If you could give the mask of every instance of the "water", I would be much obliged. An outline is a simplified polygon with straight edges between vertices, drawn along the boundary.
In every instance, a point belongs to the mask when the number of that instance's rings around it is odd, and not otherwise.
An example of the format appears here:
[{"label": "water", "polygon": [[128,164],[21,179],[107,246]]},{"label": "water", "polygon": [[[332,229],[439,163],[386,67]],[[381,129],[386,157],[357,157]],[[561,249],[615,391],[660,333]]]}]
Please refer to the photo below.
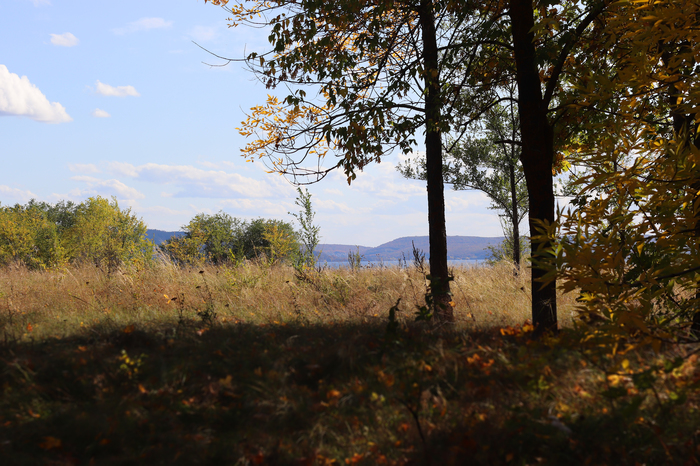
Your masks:
[{"label": "water", "polygon": [[[387,260],[386,261],[376,260],[370,261],[366,260],[362,260],[361,267],[365,268],[370,267],[398,267],[399,265],[403,267],[412,267],[414,266],[412,261],[403,262],[405,261]],[[484,265],[487,262],[484,260],[448,260],[448,267],[476,267]],[[335,262],[319,262],[319,266],[333,269],[345,267],[346,268],[350,266],[347,261],[339,261]],[[426,272],[429,268],[429,264],[426,258],[425,265]]]}]

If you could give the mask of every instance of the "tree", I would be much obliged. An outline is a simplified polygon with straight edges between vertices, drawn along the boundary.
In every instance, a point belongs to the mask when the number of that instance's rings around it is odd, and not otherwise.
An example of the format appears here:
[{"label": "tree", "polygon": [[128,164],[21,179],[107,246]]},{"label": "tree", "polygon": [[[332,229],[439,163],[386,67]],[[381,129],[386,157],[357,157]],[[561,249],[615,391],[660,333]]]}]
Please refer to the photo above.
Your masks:
[{"label": "tree", "polygon": [[23,206],[18,204],[13,207],[0,207],[0,264],[5,265],[12,263],[21,263],[32,269],[39,269],[61,265],[66,263],[68,259],[62,247],[57,226],[46,218],[45,213],[35,206],[31,205]]},{"label": "tree", "polygon": [[311,199],[311,194],[307,191],[298,186],[297,190],[298,194],[295,204],[301,209],[299,213],[289,213],[296,219],[299,224],[300,228],[298,235],[301,240],[302,246],[300,253],[300,262],[311,268],[315,266],[317,259],[315,250],[320,241],[320,227],[313,224],[315,213],[312,206]]},{"label": "tree", "polygon": [[151,260],[153,245],[146,237],[146,227],[142,220],[135,217],[129,209],[121,210],[115,198],[111,201],[95,196],[80,204],[63,201],[53,204],[32,200],[26,204],[0,208],[0,263],[5,264],[14,261],[21,262],[31,268],[40,268],[60,266],[70,262],[75,263],[91,262],[100,267],[106,266],[110,272],[126,262],[147,262]]},{"label": "tree", "polygon": [[[444,321],[454,320],[450,294],[443,189],[443,135],[449,132],[462,85],[471,70],[465,64],[486,39],[474,38],[490,18],[486,15],[472,14],[476,5],[464,2],[429,0],[390,2],[374,0],[348,1],[295,0],[257,1],[232,5],[226,0],[211,0],[212,4],[227,6],[233,27],[243,24],[268,28],[271,49],[264,53],[251,52],[243,61],[270,89],[288,85],[289,93],[282,101],[271,95],[266,104],[253,108],[240,133],[256,138],[243,149],[248,159],[265,158],[271,170],[291,176],[298,183],[318,181],[333,169],[342,168],[350,183],[368,163],[378,162],[395,148],[408,154],[416,143],[415,133],[423,129],[426,156],[431,290],[437,304],[436,317]],[[317,95],[307,96],[305,86],[315,87]],[[323,164],[332,154],[338,158],[327,167]]]},{"label": "tree", "polygon": [[197,264],[204,262],[220,265],[239,259],[255,259],[264,257],[272,261],[288,259],[299,249],[296,234],[289,223],[277,220],[256,219],[248,222],[231,216],[222,211],[214,215],[198,214],[186,225],[181,228],[186,234],[180,237],[174,237],[165,242],[161,247],[172,259],[181,264]]},{"label": "tree", "polygon": [[590,173],[580,181],[581,202],[562,218],[562,232],[565,240],[560,243],[557,273],[566,279],[565,286],[572,288],[575,283],[583,289],[580,311],[601,317],[618,332],[642,333],[658,346],[656,336],[668,336],[667,329],[692,321],[693,330],[700,330],[699,300],[697,295],[700,266],[700,139],[698,135],[700,96],[697,81],[700,34],[696,26],[700,13],[698,2],[657,1],[647,3],[617,2],[609,8],[603,21],[597,23],[592,34],[594,38],[583,51],[586,60],[577,61],[570,91],[579,110],[588,120],[584,131],[570,143],[569,151]]},{"label": "tree", "polygon": [[[443,168],[443,177],[446,184],[451,184],[454,190],[474,189],[484,192],[491,201],[491,208],[503,212],[503,230],[506,237],[504,244],[517,271],[520,267],[521,255],[521,239],[519,224],[527,214],[528,204],[527,188],[524,182],[524,174],[519,162],[520,148],[517,114],[512,100],[507,107],[497,105],[486,111],[483,118],[469,125],[468,134],[460,140],[448,145],[448,156]],[[408,178],[425,180],[425,158],[419,156],[397,166],[400,173]]]},{"label": "tree", "polygon": [[105,266],[111,273],[126,262],[142,261],[146,262],[151,260],[154,244],[146,237],[147,227],[143,221],[131,213],[131,209],[121,209],[115,197],[110,201],[97,195],[74,207],[74,217],[70,220],[69,209],[66,213],[61,205],[56,205],[50,212],[65,212],[61,215],[55,216],[61,223],[65,229],[62,235],[64,245],[73,262],[91,262],[100,267]]},{"label": "tree", "polygon": [[553,175],[562,165],[561,153],[558,149],[562,142],[560,121],[572,108],[564,92],[574,54],[585,36],[590,33],[589,27],[605,10],[607,0],[587,2],[561,2],[557,4],[536,4],[531,0],[510,0],[504,3],[486,3],[483,10],[490,13],[489,29],[480,32],[502,51],[509,51],[509,58],[505,60],[501,53],[499,60],[480,60],[487,65],[493,62],[494,71],[474,74],[473,79],[481,81],[484,88],[493,92],[506,83],[513,83],[516,88],[521,140],[520,156],[529,197],[529,226],[531,237],[532,283],[532,314],[537,336],[548,330],[557,330],[556,289],[555,276],[547,275],[554,261],[555,244],[549,226],[556,222]]}]

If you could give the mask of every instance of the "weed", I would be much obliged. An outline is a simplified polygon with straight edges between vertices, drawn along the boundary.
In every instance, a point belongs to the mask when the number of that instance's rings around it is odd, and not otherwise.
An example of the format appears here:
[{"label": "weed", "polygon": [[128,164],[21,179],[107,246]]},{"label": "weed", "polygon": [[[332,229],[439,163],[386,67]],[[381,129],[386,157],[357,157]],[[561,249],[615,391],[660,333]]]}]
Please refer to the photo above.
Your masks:
[{"label": "weed", "polygon": [[[0,456],[10,464],[116,463],[189,464],[515,464],[681,464],[698,458],[700,356],[689,349],[670,346],[649,353],[622,343],[615,354],[601,353],[596,340],[587,339],[569,324],[559,335],[538,342],[530,340],[526,272],[513,277],[511,264],[453,270],[457,324],[440,332],[412,323],[410,309],[426,306],[426,277],[416,268],[373,268],[307,271],[307,280],[296,280],[294,267],[248,264],[243,271],[214,266],[192,270],[162,265],[111,275],[92,266],[59,271],[0,270],[0,290],[4,290],[3,313],[11,297],[12,320],[3,322],[8,338],[0,350]],[[259,277],[255,284],[231,287],[231,275]],[[562,313],[573,307],[575,295],[560,297]],[[196,312],[212,312],[210,320]]]},{"label": "weed", "polygon": [[357,271],[360,269],[362,261],[365,257],[360,254],[359,246],[358,245],[356,252],[348,251],[348,265],[352,271]]}]

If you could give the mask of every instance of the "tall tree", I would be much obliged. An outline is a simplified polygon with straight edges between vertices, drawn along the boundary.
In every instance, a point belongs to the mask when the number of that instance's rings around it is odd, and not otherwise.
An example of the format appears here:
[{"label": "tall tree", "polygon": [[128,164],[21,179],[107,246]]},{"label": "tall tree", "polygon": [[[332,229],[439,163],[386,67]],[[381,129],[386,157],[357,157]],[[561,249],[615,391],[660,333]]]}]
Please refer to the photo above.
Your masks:
[{"label": "tall tree", "polygon": [[[520,151],[519,124],[515,107],[516,102],[511,92],[512,100],[504,105],[497,105],[487,110],[481,119],[471,124],[463,137],[457,141],[448,141],[446,162],[443,167],[443,177],[446,184],[450,184],[456,190],[479,190],[486,194],[491,201],[491,208],[502,212],[504,234],[511,258],[514,264],[516,273],[520,269],[521,255],[521,239],[519,225],[528,212],[528,197],[522,169],[519,161]],[[397,166],[398,171],[407,178],[426,180],[425,158],[419,155]]]},{"label": "tall tree", "polygon": [[656,326],[683,325],[691,319],[694,329],[700,329],[697,294],[700,251],[699,223],[700,213],[700,153],[698,133],[700,90],[697,83],[700,36],[697,26],[700,10],[698,2],[661,0],[653,2],[616,2],[594,27],[595,42],[590,42],[577,62],[570,92],[576,95],[577,114],[589,121],[578,137],[570,142],[570,150],[591,173],[580,181],[580,189],[589,199],[563,218],[563,234],[569,240],[562,242],[558,273],[570,284],[576,283],[584,289],[581,311],[600,316],[619,329],[650,334]]},{"label": "tall tree", "polygon": [[[271,51],[250,53],[244,60],[270,89],[287,84],[290,93],[281,101],[271,95],[265,105],[253,108],[241,131],[244,135],[257,137],[243,150],[248,159],[265,157],[271,170],[289,175],[299,183],[318,181],[333,169],[342,168],[350,183],[368,163],[376,162],[395,149],[409,153],[416,144],[415,132],[424,131],[430,248],[431,289],[437,304],[436,317],[444,321],[454,320],[450,293],[445,222],[442,148],[444,134],[449,132],[460,87],[469,76],[468,57],[474,57],[482,42],[476,41],[474,33],[490,20],[490,14],[478,15],[473,4],[453,1],[421,0],[391,2],[376,0],[349,1],[293,0],[258,1],[234,4],[225,0],[210,0],[213,4],[227,6],[233,25],[245,24],[268,28]],[[303,87],[311,85],[318,93],[310,98]],[[330,155],[338,159],[324,166]]]},{"label": "tall tree", "polygon": [[533,321],[537,333],[557,329],[556,281],[547,275],[549,266],[554,263],[555,246],[548,227],[556,222],[553,177],[560,155],[560,137],[555,144],[555,135],[562,132],[557,123],[571,108],[562,92],[565,88],[572,61],[585,36],[590,32],[589,27],[605,10],[609,0],[594,1],[589,4],[585,2],[562,2],[558,4],[538,4],[530,0],[509,0],[507,4],[507,15],[509,19],[517,88],[522,147],[520,157],[525,175],[529,196],[529,223],[531,236]]}]

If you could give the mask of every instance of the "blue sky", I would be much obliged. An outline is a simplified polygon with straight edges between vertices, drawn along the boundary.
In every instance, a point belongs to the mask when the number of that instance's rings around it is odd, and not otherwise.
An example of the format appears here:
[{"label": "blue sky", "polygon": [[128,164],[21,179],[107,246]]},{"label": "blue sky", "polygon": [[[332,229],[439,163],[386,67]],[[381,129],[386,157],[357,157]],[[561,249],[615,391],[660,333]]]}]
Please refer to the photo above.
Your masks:
[{"label": "blue sky", "polygon": [[[3,164],[0,173],[0,204],[26,203],[31,198],[51,202],[70,200],[79,202],[91,196],[116,197],[122,207],[128,206],[152,228],[176,231],[196,214],[223,211],[240,218],[274,218],[291,221],[288,211],[295,211],[295,188],[279,175],[266,173],[262,163],[246,163],[239,151],[247,142],[236,130],[249,108],[265,102],[268,91],[237,63],[215,69],[202,63],[218,61],[197,46],[193,41],[220,55],[240,59],[245,51],[266,50],[266,34],[261,30],[227,27],[225,11],[201,0],[164,1],[2,0],[0,7],[0,152]],[[403,179],[394,168],[400,156],[393,155],[360,173],[350,188],[340,172],[310,187],[323,242],[375,246],[401,236],[428,235],[426,194],[424,182]],[[489,201],[481,192],[446,192],[448,235],[501,236],[497,213],[488,209]]]}]

